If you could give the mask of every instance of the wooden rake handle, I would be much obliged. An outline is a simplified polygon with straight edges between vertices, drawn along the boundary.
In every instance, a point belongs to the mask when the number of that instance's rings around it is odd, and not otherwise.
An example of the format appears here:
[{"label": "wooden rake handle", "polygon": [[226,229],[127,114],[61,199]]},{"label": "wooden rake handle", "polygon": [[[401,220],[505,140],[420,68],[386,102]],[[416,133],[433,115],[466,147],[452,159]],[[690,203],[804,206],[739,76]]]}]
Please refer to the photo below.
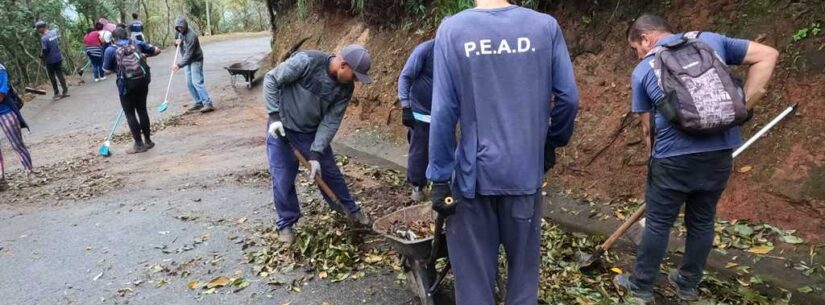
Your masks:
[{"label": "wooden rake handle", "polygon": [[[320,174],[316,174],[314,178],[315,182],[324,194],[330,198],[330,199],[338,204],[341,204],[338,198],[327,184],[322,178]],[[309,163],[303,155],[295,146],[288,142],[292,149],[295,156],[298,160],[301,165],[309,169],[312,169]]]},{"label": "wooden rake handle", "polygon": [[645,213],[646,209],[646,204],[643,204],[614,232],[600,247],[605,251],[609,250],[612,246],[631,226],[639,221]]}]

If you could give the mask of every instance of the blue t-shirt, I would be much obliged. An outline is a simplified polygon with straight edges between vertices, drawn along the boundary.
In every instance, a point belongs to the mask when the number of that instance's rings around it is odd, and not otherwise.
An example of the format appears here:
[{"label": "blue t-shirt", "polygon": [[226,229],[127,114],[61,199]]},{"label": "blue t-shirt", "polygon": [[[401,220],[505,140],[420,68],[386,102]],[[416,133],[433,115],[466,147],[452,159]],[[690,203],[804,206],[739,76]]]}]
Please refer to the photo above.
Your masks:
[{"label": "blue t-shirt", "polygon": [[429,40],[418,45],[412,52],[400,74],[398,81],[398,95],[403,107],[410,107],[415,112],[426,115],[430,115],[433,85],[433,52],[434,40]]},{"label": "blue t-shirt", "polygon": [[122,83],[121,76],[118,72],[118,67],[116,55],[117,48],[120,46],[124,46],[130,43],[134,43],[138,52],[142,53],[146,55],[151,55],[155,53],[155,48],[153,45],[140,41],[132,41],[129,39],[121,39],[105,49],[103,61],[103,69],[117,74],[117,81],[116,83],[118,87],[120,95],[125,95],[125,88]]},{"label": "blue t-shirt", "polygon": [[[723,133],[712,135],[695,136],[683,133],[670,124],[659,111],[655,111],[655,140],[653,158],[665,158],[696,153],[709,152],[736,148],[742,144],[739,127],[734,127]],[[652,68],[654,56],[650,55],[641,61],[636,67],[632,74],[632,111],[636,113],[645,113],[653,110],[653,102],[662,98],[663,94]],[[716,33],[708,32],[702,32],[698,38],[715,50],[720,57],[729,65],[738,65],[742,63],[746,55],[749,44],[748,40],[730,38]],[[663,45],[681,38],[683,34],[672,34],[661,39],[656,45]]]},{"label": "blue t-shirt", "polygon": [[[543,183],[543,154],[545,142],[550,141],[558,146],[564,146],[571,136],[579,100],[570,56],[559,25],[552,16],[517,6],[495,9],[469,9],[444,20],[437,31],[434,50],[434,84],[432,102],[428,179],[437,182],[446,182],[455,177],[455,182],[464,197],[474,199],[476,195],[528,195],[536,193]],[[456,144],[456,126],[458,122],[461,132],[460,145]]]},{"label": "blue t-shirt", "polygon": [[142,33],[143,31],[143,25],[141,21],[136,19],[134,19],[129,28],[129,31],[133,33]]},{"label": "blue t-shirt", "polygon": [[41,36],[41,47],[45,62],[48,64],[53,64],[62,61],[62,57],[59,44],[60,42],[60,37],[56,30],[50,30]]},{"label": "blue t-shirt", "polygon": [[5,100],[10,88],[8,78],[8,74],[4,66],[0,63],[0,93],[4,96],[3,100],[0,100],[0,115],[8,113],[12,111],[10,107],[5,104]]}]

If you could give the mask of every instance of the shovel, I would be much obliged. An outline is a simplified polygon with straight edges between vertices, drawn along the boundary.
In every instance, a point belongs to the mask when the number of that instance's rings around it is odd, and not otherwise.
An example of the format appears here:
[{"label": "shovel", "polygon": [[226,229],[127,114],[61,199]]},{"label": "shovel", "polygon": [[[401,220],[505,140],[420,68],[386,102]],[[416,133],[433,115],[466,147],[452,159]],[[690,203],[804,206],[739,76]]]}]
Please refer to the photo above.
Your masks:
[{"label": "shovel", "polygon": [[107,139],[101,147],[100,147],[98,152],[100,156],[105,157],[109,157],[111,154],[110,150],[111,140],[115,131],[119,125],[120,122],[124,113],[122,109],[117,116],[114,122],[111,130],[109,134],[108,135]]},{"label": "shovel", "polygon": [[[173,70],[170,75],[165,95],[164,101],[158,106],[157,110],[161,113],[165,112],[168,108],[169,103],[168,98],[169,93],[171,86],[172,80],[175,73]],[[181,46],[177,45],[175,50],[175,54],[174,56],[173,63],[176,63],[179,52],[179,47]]]},{"label": "shovel", "polygon": [[[609,250],[615,241],[619,238],[634,224],[640,220],[646,209],[646,204],[642,204],[636,212],[632,215],[601,245],[591,254],[582,256],[579,260],[579,270],[583,272],[590,272],[599,268],[601,264],[601,258],[605,252]],[[732,157],[734,159],[772,128],[787,116],[795,110],[798,104],[793,104],[787,108],[736,150],[733,152]]]}]

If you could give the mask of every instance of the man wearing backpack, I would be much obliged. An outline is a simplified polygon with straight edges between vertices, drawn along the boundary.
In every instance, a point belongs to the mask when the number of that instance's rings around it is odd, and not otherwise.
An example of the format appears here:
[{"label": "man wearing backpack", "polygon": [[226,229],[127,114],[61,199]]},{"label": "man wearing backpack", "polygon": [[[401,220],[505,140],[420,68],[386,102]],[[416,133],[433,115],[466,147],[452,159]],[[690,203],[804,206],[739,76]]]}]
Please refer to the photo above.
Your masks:
[{"label": "man wearing backpack", "polygon": [[[698,285],[702,278],[707,257],[713,245],[716,205],[725,188],[732,169],[732,150],[741,145],[739,126],[749,118],[750,109],[765,95],[765,90],[778,58],[778,52],[772,48],[753,41],[731,38],[711,32],[693,32],[674,34],[666,21],[658,16],[642,15],[628,28],[628,42],[641,61],[632,73],[632,112],[641,113],[642,129],[647,146],[651,151],[645,200],[647,206],[645,229],[637,255],[635,272],[632,276],[620,275],[613,279],[615,283],[631,292],[632,296],[647,302],[653,302],[653,286],[666,251],[671,229],[682,207],[685,203],[685,224],[688,231],[683,259],[679,267],[669,274],[668,279],[683,300],[698,300]],[[726,65],[751,65],[743,88]],[[655,118],[651,126],[651,114]]]},{"label": "man wearing backpack", "polygon": [[[54,30],[49,30],[48,24],[43,21],[38,21],[35,25],[36,30],[41,36],[41,48],[42,52],[41,57],[45,64],[47,72],[53,88],[54,94],[53,99],[57,100],[68,96],[68,89],[62,68],[62,63],[63,59],[60,47],[60,36],[58,32]],[[58,90],[58,80],[63,92],[61,95]]]},{"label": "man wearing backpack", "polygon": [[188,23],[185,17],[179,16],[176,21],[175,28],[177,35],[176,43],[180,48],[180,56],[177,62],[172,65],[171,69],[176,72],[184,67],[190,93],[194,100],[194,106],[189,110],[200,110],[202,114],[214,111],[213,103],[207,91],[204,81],[203,64],[204,56],[199,41],[198,34],[193,30],[189,28]]},{"label": "man wearing backpack", "polygon": [[155,146],[150,137],[150,123],[146,103],[151,75],[146,58],[160,54],[160,49],[144,42],[130,40],[127,31],[122,28],[117,28],[113,33],[114,44],[105,50],[103,69],[108,73],[117,73],[117,85],[121,104],[134,140],[134,146],[126,151],[130,154],[141,153]]},{"label": "man wearing backpack", "polygon": [[[8,72],[4,65],[0,64],[0,127],[8,140],[11,146],[17,153],[27,177],[31,177],[32,173],[32,161],[31,156],[23,140],[21,129],[28,127],[20,111],[20,107],[22,107],[22,102],[13,89],[9,80]],[[0,192],[4,191],[9,188],[5,178],[5,166],[2,152],[0,152]]]}]

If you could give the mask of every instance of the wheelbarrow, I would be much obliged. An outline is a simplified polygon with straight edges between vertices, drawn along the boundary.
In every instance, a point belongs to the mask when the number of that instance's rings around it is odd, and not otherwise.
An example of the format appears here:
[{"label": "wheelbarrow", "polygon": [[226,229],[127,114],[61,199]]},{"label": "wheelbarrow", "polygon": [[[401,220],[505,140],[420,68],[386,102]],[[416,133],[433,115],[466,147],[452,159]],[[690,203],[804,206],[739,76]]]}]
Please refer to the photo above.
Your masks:
[{"label": "wheelbarrow", "polygon": [[373,225],[373,230],[386,238],[394,249],[400,254],[402,269],[405,273],[408,287],[420,300],[422,305],[435,305],[434,294],[439,284],[450,270],[449,260],[441,271],[436,270],[436,261],[440,258],[447,257],[446,239],[443,230],[444,218],[439,216],[435,221],[435,228],[433,236],[414,240],[407,240],[396,236],[392,231],[394,223],[412,223],[422,220],[432,219],[434,213],[430,204],[423,204],[405,208],[390,214],[375,221]]},{"label": "wheelbarrow", "polygon": [[246,62],[237,62],[239,63],[234,63],[227,67],[223,67],[229,72],[232,86],[235,87],[237,82],[237,77],[241,75],[244,79],[247,88],[251,88],[253,82],[255,78],[255,73],[260,69],[260,65],[256,63]]}]

